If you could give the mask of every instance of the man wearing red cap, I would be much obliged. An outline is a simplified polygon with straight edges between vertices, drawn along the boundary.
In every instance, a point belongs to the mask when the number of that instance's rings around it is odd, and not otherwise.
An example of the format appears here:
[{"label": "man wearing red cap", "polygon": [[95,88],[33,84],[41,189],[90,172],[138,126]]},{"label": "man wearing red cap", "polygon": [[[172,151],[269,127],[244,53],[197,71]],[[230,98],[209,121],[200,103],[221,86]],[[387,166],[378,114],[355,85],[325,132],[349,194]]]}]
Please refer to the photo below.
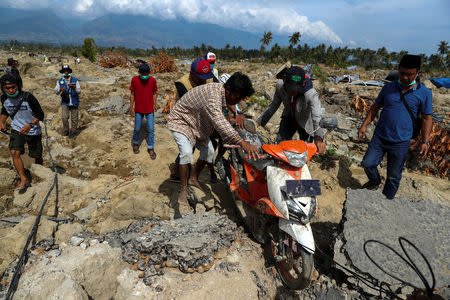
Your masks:
[{"label": "man wearing red cap", "polygon": [[206,79],[205,74],[210,74],[211,72],[210,64],[204,59],[198,58],[192,62],[190,72],[184,75],[174,83],[177,90],[177,100],[181,98],[184,94],[193,88],[202,85],[206,83],[214,82],[214,77],[208,75]]},{"label": "man wearing red cap", "polygon": [[403,56],[399,64],[399,79],[385,85],[370,109],[358,133],[359,140],[365,136],[367,125],[371,123],[381,108],[383,108],[371,141],[362,162],[364,169],[369,180],[362,188],[376,189],[381,182],[381,178],[377,168],[386,153],[387,157],[387,178],[382,192],[389,199],[393,199],[398,189],[404,165],[414,131],[421,128],[414,128],[420,113],[422,121],[421,130],[422,143],[419,155],[426,156],[430,145],[430,135],[432,124],[432,94],[430,90],[416,81],[419,73],[421,62],[421,56],[407,54]]}]

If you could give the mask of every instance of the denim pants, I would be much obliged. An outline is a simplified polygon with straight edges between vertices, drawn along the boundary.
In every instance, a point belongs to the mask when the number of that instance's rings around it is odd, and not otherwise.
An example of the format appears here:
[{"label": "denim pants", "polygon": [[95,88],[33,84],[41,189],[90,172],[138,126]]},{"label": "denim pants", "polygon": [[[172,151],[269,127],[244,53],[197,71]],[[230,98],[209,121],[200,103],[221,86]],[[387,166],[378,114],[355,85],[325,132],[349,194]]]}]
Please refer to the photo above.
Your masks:
[{"label": "denim pants", "polygon": [[140,145],[139,131],[140,131],[144,117],[146,117],[148,134],[147,139],[148,149],[153,149],[154,147],[154,114],[152,113],[139,113],[135,112],[135,119],[133,135],[132,142],[133,145]]},{"label": "denim pants", "polygon": [[387,154],[387,178],[383,190],[383,194],[389,199],[393,199],[398,189],[402,174],[403,168],[409,148],[410,144],[409,140],[401,142],[391,142],[374,135],[370,143],[369,143],[367,151],[363,159],[362,164],[370,183],[377,185],[381,183],[381,178],[377,168],[381,162],[385,154]]}]

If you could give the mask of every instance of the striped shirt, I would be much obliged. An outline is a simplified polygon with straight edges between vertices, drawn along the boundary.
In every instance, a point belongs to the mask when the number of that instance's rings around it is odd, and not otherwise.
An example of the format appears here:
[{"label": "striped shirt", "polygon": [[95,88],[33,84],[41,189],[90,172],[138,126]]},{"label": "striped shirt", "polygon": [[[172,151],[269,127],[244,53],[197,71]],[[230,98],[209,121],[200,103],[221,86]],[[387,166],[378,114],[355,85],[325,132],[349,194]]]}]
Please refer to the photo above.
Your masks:
[{"label": "striped shirt", "polygon": [[226,107],[225,90],[222,84],[218,83],[209,83],[194,88],[186,93],[175,105],[169,114],[168,123],[168,128],[173,131],[178,132],[186,136],[193,146],[197,143],[206,143],[215,129],[222,138],[224,143],[233,144],[238,144],[243,140],[238,133],[226,119],[221,108]]}]

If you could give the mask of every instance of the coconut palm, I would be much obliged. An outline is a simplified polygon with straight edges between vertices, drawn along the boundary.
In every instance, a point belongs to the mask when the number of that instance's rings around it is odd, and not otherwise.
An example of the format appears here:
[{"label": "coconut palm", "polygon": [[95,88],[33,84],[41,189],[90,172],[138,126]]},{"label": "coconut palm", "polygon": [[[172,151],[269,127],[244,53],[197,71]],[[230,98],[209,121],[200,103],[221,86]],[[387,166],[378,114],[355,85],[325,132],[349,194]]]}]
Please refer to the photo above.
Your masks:
[{"label": "coconut palm", "polygon": [[294,32],[289,38],[290,49],[291,48],[292,48],[299,43],[301,36],[300,32]]},{"label": "coconut palm", "polygon": [[269,32],[264,32],[263,37],[260,41],[262,45],[262,47],[267,46],[271,43],[273,37],[272,36],[272,32],[268,31]]},{"label": "coconut palm", "polygon": [[448,42],[444,41],[441,41],[438,45],[438,50],[439,54],[443,57],[448,54],[449,49]]}]

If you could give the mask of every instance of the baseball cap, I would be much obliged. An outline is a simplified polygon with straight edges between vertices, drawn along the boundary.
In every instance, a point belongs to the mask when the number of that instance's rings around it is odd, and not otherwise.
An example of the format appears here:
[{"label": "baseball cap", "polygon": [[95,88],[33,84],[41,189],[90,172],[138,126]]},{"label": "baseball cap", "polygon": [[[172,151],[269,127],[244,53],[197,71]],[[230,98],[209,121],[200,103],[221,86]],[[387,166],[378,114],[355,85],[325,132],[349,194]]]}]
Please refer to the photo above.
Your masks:
[{"label": "baseball cap", "polygon": [[148,64],[140,64],[138,70],[139,73],[148,73],[150,72],[150,68]]},{"label": "baseball cap", "polygon": [[211,71],[211,67],[208,61],[204,60],[205,59],[197,58],[191,65],[191,72],[193,72],[198,78],[206,80],[214,77],[213,73]]},{"label": "baseball cap", "polygon": [[305,79],[305,71],[301,68],[297,66],[293,66],[289,68],[288,68],[285,73],[285,83],[284,83],[286,91],[301,92],[303,88],[303,83]]},{"label": "baseball cap", "polygon": [[217,61],[216,60],[216,56],[214,53],[210,52],[209,52],[205,55],[204,59],[208,61],[209,63]]}]

